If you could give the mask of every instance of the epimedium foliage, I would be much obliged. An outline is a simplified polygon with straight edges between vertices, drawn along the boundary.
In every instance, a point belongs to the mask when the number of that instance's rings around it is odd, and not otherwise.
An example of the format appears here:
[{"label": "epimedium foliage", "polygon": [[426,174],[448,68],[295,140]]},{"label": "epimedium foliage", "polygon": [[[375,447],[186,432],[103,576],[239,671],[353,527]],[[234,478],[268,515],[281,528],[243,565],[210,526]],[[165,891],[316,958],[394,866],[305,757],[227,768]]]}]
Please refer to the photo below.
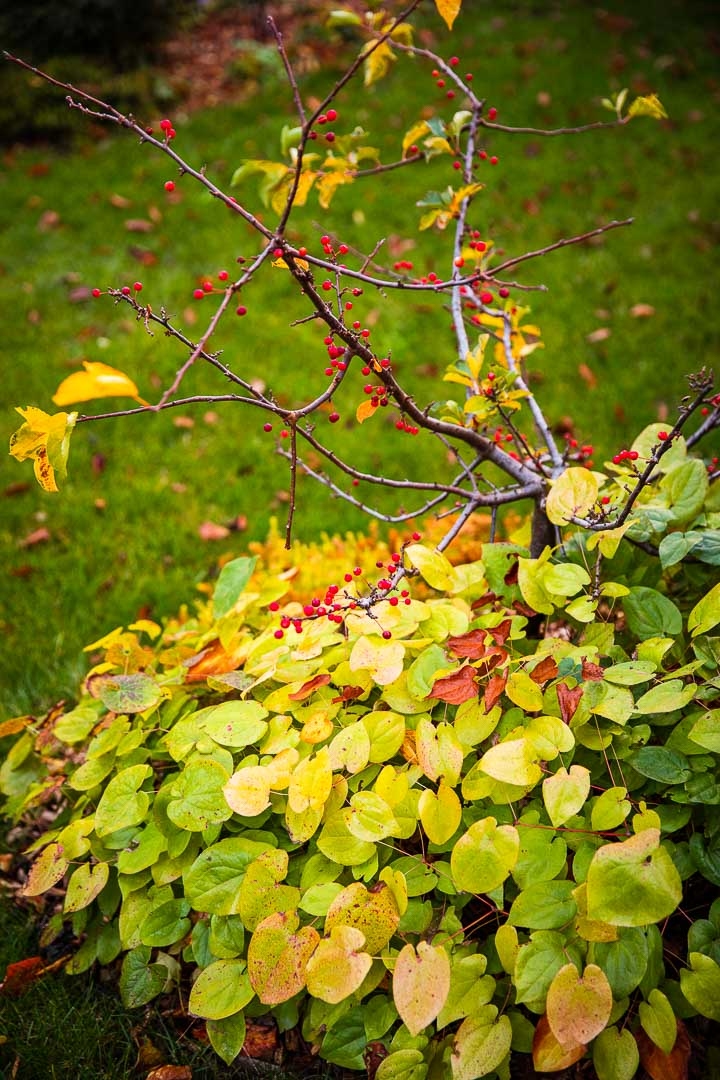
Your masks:
[{"label": "epimedium foliage", "polygon": [[[14,740],[0,772],[6,815],[17,822],[50,801],[59,817],[34,843],[25,894],[34,898],[65,882],[63,910],[52,918],[48,938],[68,919],[82,943],[67,967],[76,972],[120,959],[123,1001],[138,1007],[182,982],[218,1054],[229,1063],[242,1051],[247,1016],[271,1015],[282,1030],[296,1027],[329,1063],[362,1070],[371,1048],[379,1079],[509,1077],[510,1053],[531,1054],[536,1072],[560,1071],[589,1054],[600,1080],[682,1071],[689,1053],[685,1019],[720,1020],[720,914],[717,903],[686,911],[688,889],[720,886],[719,586],[707,587],[720,560],[720,501],[716,462],[696,456],[700,443],[720,422],[720,400],[708,371],[693,376],[675,422],[651,425],[601,468],[571,437],[559,446],[524,373],[542,338],[512,294],[525,288],[505,276],[515,265],[622,223],[497,262],[492,241],[473,224],[483,130],[508,132],[456,64],[415,46],[409,22],[417,0],[398,16],[337,11],[330,17],[367,35],[361,54],[316,110],[307,110],[279,34],[278,41],[300,122],[282,131],[282,162],[246,161],[234,181],[260,177],[259,199],[278,220],[272,227],[177,154],[172,122],[162,121],[159,136],[97,99],[68,87],[71,105],[133,131],[252,227],[261,245],[235,281],[204,282],[197,299],[220,297],[206,330],[196,343],[140,298],[142,283],[105,291],[149,328],[158,324],[189,351],[171,385],[150,405],[127,373],[90,361],[63,381],[52,399],[59,408],[110,397],[134,398],[141,413],[201,400],[252,405],[280,422],[292,479],[289,544],[299,468],[358,506],[365,504],[299,456],[299,443],[348,478],[422,493],[423,505],[384,520],[400,522],[444,503],[455,510],[433,548],[414,533],[385,553],[339,566],[323,546],[314,598],[299,598],[293,564],[245,557],[226,562],[209,599],[163,626],[144,619],[88,646],[94,662],[75,708],[6,721],[0,735]],[[287,233],[292,211],[313,195],[326,211],[338,187],[445,155],[455,159],[459,184],[420,196],[419,227],[450,239],[451,273],[414,278],[406,261],[380,272],[377,252],[361,254],[327,232],[316,254]],[[265,265],[294,278],[323,332],[325,389],[291,409],[209,349],[214,333]],[[444,375],[459,397],[419,405],[352,308],[367,288],[447,296],[457,347]],[[423,117],[404,133],[400,160],[383,164],[361,129],[338,135],[333,101],[357,72],[373,83],[404,53],[430,63],[438,86],[464,98],[450,119]],[[310,422],[331,409],[359,367],[365,384],[350,390],[358,423],[373,422],[391,406],[399,431],[429,435],[457,470],[454,479],[394,481],[367,472],[323,444]],[[33,462],[38,482],[52,493],[64,477],[71,434],[78,424],[107,418],[26,407],[10,453]],[[445,555],[466,523],[484,509],[491,512],[491,537],[477,557],[455,564]],[[208,363],[234,385],[231,394],[179,398],[182,381],[196,361]],[[525,498],[534,502],[532,523],[505,542],[494,542],[494,513]],[[627,104],[625,91],[607,103],[619,128],[636,115],[665,115],[652,94]],[[460,0],[435,0],[449,25],[460,11]]]},{"label": "epimedium foliage", "polygon": [[[536,1072],[555,1072],[590,1054],[600,1080],[687,1064],[685,1021],[694,1016],[720,1021],[719,903],[684,911],[688,895],[720,885],[718,812],[720,585],[704,594],[702,566],[720,563],[717,492],[698,469],[693,490],[683,443],[677,439],[672,459],[656,470],[625,536],[569,533],[565,552],[534,559],[521,543],[487,543],[481,560],[452,565],[444,555],[409,536],[376,573],[403,574],[410,588],[395,587],[368,607],[369,568],[350,568],[325,595],[305,605],[293,597],[292,575],[269,568],[256,555],[226,562],[208,599],[163,627],[146,619],[88,646],[93,662],[76,707],[5,722],[0,735],[16,737],[0,771],[6,814],[16,821],[63,793],[55,826],[35,840],[25,894],[38,897],[65,880],[64,909],[50,920],[49,939],[69,920],[82,943],[67,967],[73,973],[122,957],[120,987],[125,1004],[135,1008],[189,979],[188,1009],[205,1020],[212,1045],[227,1063],[241,1053],[247,1016],[272,1015],[281,1030],[297,1026],[324,1060],[362,1070],[371,1044],[380,1077],[508,1077],[510,1054],[531,1054]],[[554,632],[539,640],[530,633],[536,613],[545,615]],[[637,549],[652,523],[662,555]]]}]

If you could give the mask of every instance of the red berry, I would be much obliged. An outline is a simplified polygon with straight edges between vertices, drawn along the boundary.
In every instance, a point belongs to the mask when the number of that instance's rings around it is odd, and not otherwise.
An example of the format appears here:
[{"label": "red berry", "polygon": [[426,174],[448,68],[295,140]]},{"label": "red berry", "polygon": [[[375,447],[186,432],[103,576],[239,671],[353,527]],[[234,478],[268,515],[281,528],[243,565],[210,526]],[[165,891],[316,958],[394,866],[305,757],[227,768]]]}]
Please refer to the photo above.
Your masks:
[{"label": "red berry", "polygon": [[164,187],[165,191],[169,192],[173,192],[175,189],[175,182],[171,180],[165,181]]},{"label": "red berry", "polygon": [[449,64],[454,67],[458,65],[460,61],[458,57],[456,56],[452,56],[449,60]]},{"label": "red berry", "polygon": [[383,639],[387,640],[391,639],[392,635],[390,631],[386,630],[382,632],[382,635]]},{"label": "red berry", "polygon": [[331,239],[328,235],[325,235],[321,236],[320,241],[323,246],[327,246],[331,243]]},{"label": "red berry", "polygon": [[241,317],[247,315],[247,308],[243,305],[239,305],[236,310],[236,315]]},{"label": "red berry", "polygon": [[143,287],[142,283],[138,281],[136,281],[133,285],[133,291],[138,292],[142,291]]},{"label": "red berry", "polygon": [[340,419],[340,414],[336,412],[329,413],[328,419],[330,423],[337,423]]},{"label": "red berry", "polygon": [[165,132],[169,132],[172,128],[172,122],[168,119],[162,119],[159,125],[160,129]]},{"label": "red berry", "polygon": [[211,293],[214,287],[212,282],[207,280],[202,282],[202,288],[205,293]]},{"label": "red berry", "polygon": [[332,289],[332,282],[328,280],[324,280],[326,281],[323,281],[321,286],[324,291],[328,291]]},{"label": "red berry", "polygon": [[601,497],[601,502],[604,506],[605,505],[609,504],[611,500],[610,501],[610,496],[606,495]]},{"label": "red berry", "polygon": [[421,534],[417,531],[412,533],[412,540],[418,542],[421,538]]},{"label": "red berry", "polygon": [[126,296],[129,296],[131,291],[129,287],[130,286],[123,286],[121,290],[122,294]]},{"label": "red berry", "polygon": [[194,299],[198,300],[204,297],[205,293],[203,289],[195,289],[193,293]]},{"label": "red berry", "polygon": [[335,109],[332,108],[327,111],[326,116],[328,122],[334,122],[337,118],[338,115]]},{"label": "red berry", "polygon": [[658,434],[658,439],[661,441],[666,441],[668,438],[668,432],[666,431],[660,431]]},{"label": "red berry", "polygon": [[326,133],[325,137],[327,141],[331,143],[334,142],[336,137],[334,132],[331,131]]},{"label": "red berry", "polygon": [[274,637],[279,640],[283,638],[284,636],[284,631],[281,629],[279,629],[274,632]]},{"label": "red berry", "polygon": [[269,603],[268,608],[270,611],[277,612],[280,606],[278,601],[273,601]]},{"label": "red berry", "polygon": [[272,430],[272,424],[268,422],[266,422],[263,426],[263,430],[267,433],[271,432]]},{"label": "red berry", "polygon": [[95,298],[97,298],[102,295],[102,291],[98,288],[94,288],[92,291],[91,295]]},{"label": "red berry", "polygon": [[447,99],[451,100],[455,98],[455,91],[453,90],[449,90],[446,94]]},{"label": "red berry", "polygon": [[498,157],[494,155],[490,158],[490,164],[494,166],[498,164]]},{"label": "red berry", "polygon": [[499,290],[499,296],[504,299],[510,296],[510,290],[506,287],[501,287]]},{"label": "red berry", "polygon": [[453,168],[456,170],[460,170],[462,167],[462,163],[458,161],[454,161],[453,164]]},{"label": "red berry", "polygon": [[220,281],[224,281],[228,280],[229,276],[228,271],[224,270],[219,271],[217,276]]},{"label": "red berry", "polygon": [[289,430],[285,429],[282,429],[280,433],[280,437],[284,439],[285,439],[289,438],[290,434]]},{"label": "red berry", "polygon": [[437,87],[441,89],[445,87],[445,80],[443,79],[438,79],[436,83]]},{"label": "red berry", "polygon": [[496,107],[491,107],[488,111],[487,116],[488,120],[492,122],[497,118],[498,111]]},{"label": "red berry", "polygon": [[349,251],[349,247],[345,244],[344,243],[339,245],[338,249],[338,253],[342,255],[346,255]]},{"label": "red berry", "polygon": [[481,303],[485,305],[490,305],[493,301],[493,297],[492,293],[486,291],[481,293],[480,298]]},{"label": "red berry", "polygon": [[326,114],[320,114],[317,119],[317,123],[320,125],[324,125],[327,121],[327,119],[328,119]]},{"label": "red berry", "polygon": [[419,149],[417,145],[413,144],[408,149],[408,154],[411,155],[416,155],[419,153]]}]

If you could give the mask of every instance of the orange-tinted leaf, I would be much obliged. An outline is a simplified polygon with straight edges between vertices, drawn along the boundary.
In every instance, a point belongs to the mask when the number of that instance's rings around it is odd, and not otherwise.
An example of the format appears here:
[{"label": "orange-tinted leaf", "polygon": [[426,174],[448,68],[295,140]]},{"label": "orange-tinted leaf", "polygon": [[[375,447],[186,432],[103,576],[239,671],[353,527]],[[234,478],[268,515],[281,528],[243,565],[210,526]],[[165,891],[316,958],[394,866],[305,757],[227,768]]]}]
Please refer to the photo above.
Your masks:
[{"label": "orange-tinted leaf", "polygon": [[153,1069],[147,1075],[146,1080],[192,1080],[192,1070],[190,1066],[169,1065],[165,1064]]},{"label": "orange-tinted leaf", "polygon": [[438,12],[447,24],[448,29],[452,29],[453,24],[461,8],[462,0],[435,0]]},{"label": "orange-tinted leaf", "polygon": [[225,539],[230,535],[230,531],[227,527],[210,521],[202,522],[198,529],[198,534],[202,540],[207,542]]},{"label": "orange-tinted leaf", "polygon": [[542,1016],[537,1023],[532,1047],[533,1065],[538,1072],[559,1072],[569,1067],[579,1060],[585,1053],[586,1047],[581,1044],[570,1047],[563,1047],[558,1041],[552,1031],[546,1016]]},{"label": "orange-tinted leaf", "polygon": [[577,709],[580,700],[583,694],[583,688],[579,686],[573,689],[568,688],[565,683],[559,683],[556,688],[558,701],[562,719],[565,723],[569,724]]},{"label": "orange-tinted leaf", "polygon": [[42,974],[46,966],[46,962],[39,955],[7,965],[4,981],[0,985],[0,992],[7,995],[18,996],[26,991]]},{"label": "orange-tinted leaf", "polygon": [[431,692],[428,697],[444,701],[451,704],[459,704],[478,696],[478,687],[476,681],[476,671],[472,666],[467,665],[448,675],[435,680]]},{"label": "orange-tinted leaf", "polygon": [[0,738],[17,733],[33,722],[34,717],[30,716],[23,716],[9,719],[0,724]]},{"label": "orange-tinted leaf", "polygon": [[599,665],[583,659],[582,666],[582,677],[584,681],[601,681],[604,676],[604,669]]},{"label": "orange-tinted leaf", "polygon": [[361,697],[365,692],[364,688],[357,686],[344,686],[341,695],[332,699],[330,703],[334,704],[340,702],[347,702]]},{"label": "orange-tinted leaf", "polygon": [[531,679],[538,684],[541,685],[557,676],[558,672],[558,667],[556,662],[553,657],[547,656],[537,665],[530,674]]},{"label": "orange-tinted leaf", "polygon": [[296,701],[301,701],[308,697],[319,687],[329,684],[330,680],[330,675],[326,673],[321,673],[305,683],[298,690],[293,693],[288,694],[289,700]]},{"label": "orange-tinted leaf", "polygon": [[359,404],[356,410],[356,420],[361,424],[373,415],[378,412],[378,409],[371,404],[371,401],[368,397]]},{"label": "orange-tinted leaf", "polygon": [[242,658],[227,652],[223,647],[219,640],[212,642],[200,653],[186,661],[188,672],[185,682],[192,682],[203,681],[209,677],[227,673],[236,670],[242,662]]},{"label": "orange-tinted leaf", "polygon": [[642,1066],[653,1080],[687,1080],[689,1062],[691,1051],[690,1041],[684,1023],[678,1017],[677,1022],[677,1035],[675,1043],[670,1054],[664,1053],[647,1035],[641,1028],[634,1035],[638,1045]]},{"label": "orange-tinted leaf", "polygon": [[568,963],[557,971],[548,990],[546,1004],[546,1016],[551,1029],[560,1044],[566,1048],[588,1043],[606,1027],[610,1017],[613,1003],[612,990],[607,977],[600,967],[594,964],[588,964],[581,975],[573,963]]},{"label": "orange-tinted leaf", "polygon": [[[488,628],[485,632],[491,636],[497,645],[503,645],[509,636],[512,626],[512,621],[509,619],[505,619],[495,627]],[[517,560],[515,566],[517,571]]]}]

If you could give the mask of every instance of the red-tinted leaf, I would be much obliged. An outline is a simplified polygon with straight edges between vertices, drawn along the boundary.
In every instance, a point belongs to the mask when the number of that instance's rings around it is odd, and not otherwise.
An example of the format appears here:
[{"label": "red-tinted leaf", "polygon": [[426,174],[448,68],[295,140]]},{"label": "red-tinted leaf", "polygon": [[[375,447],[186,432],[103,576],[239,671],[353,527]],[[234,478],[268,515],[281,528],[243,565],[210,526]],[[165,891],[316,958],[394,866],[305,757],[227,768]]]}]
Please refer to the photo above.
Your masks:
[{"label": "red-tinted leaf", "polygon": [[579,686],[573,689],[568,688],[565,683],[561,683],[556,686],[558,702],[560,708],[562,720],[566,723],[569,724],[573,717],[583,693],[583,688]]},{"label": "red-tinted leaf", "polygon": [[486,650],[486,631],[481,629],[474,629],[462,635],[448,638],[447,646],[451,653],[460,658],[477,659],[483,656]]},{"label": "red-tinted leaf", "polygon": [[497,645],[504,645],[511,631],[512,623],[510,619],[504,619],[498,626],[487,629],[486,633],[490,635]]},{"label": "red-tinted leaf", "polygon": [[519,561],[516,557],[503,579],[505,584],[509,586],[518,584]]},{"label": "red-tinted leaf", "polygon": [[6,970],[5,979],[0,985],[0,993],[12,996],[19,996],[24,993],[41,977],[57,970],[65,964],[68,959],[67,955],[49,964],[41,957],[36,956],[8,965]]},{"label": "red-tinted leaf", "polygon": [[50,540],[51,536],[50,531],[45,527],[40,527],[26,535],[23,539],[19,541],[19,547],[30,547]]},{"label": "red-tinted leaf", "polygon": [[356,699],[362,696],[365,692],[362,687],[354,686],[344,686],[341,695],[332,699],[332,703],[345,702]]},{"label": "red-tinted leaf", "polygon": [[323,673],[316,676],[307,682],[298,690],[293,693],[288,695],[289,700],[296,701],[301,701],[310,696],[316,688],[326,685],[330,682],[330,675],[327,673]]},{"label": "red-tinted leaf", "polygon": [[558,670],[557,664],[553,657],[547,656],[537,665],[530,674],[531,679],[540,686],[557,676]]},{"label": "red-tinted leaf", "polygon": [[438,679],[434,682],[432,690],[428,697],[435,698],[451,704],[459,704],[478,696],[478,687],[476,681],[476,671],[472,666],[466,665],[449,675]]},{"label": "red-tinted leaf", "polygon": [[484,706],[486,714],[494,706],[501,696],[504,691],[509,672],[506,670],[503,675],[495,674],[491,676],[486,685],[484,696]]},{"label": "red-tinted leaf", "polygon": [[637,1042],[642,1066],[653,1080],[687,1080],[691,1047],[686,1028],[681,1019],[677,1019],[677,1034],[675,1043],[670,1054],[665,1053],[640,1029],[634,1034]]},{"label": "red-tinted leaf", "polygon": [[539,1072],[560,1072],[566,1069],[582,1058],[587,1048],[581,1044],[563,1047],[558,1041],[552,1031],[546,1016],[541,1016],[537,1024],[533,1040],[532,1054],[534,1067]]},{"label": "red-tinted leaf", "polygon": [[480,662],[474,665],[479,676],[486,676],[496,667],[508,659],[509,655],[505,648],[498,646],[491,646],[486,651]]},{"label": "red-tinted leaf", "polygon": [[582,664],[582,677],[584,681],[602,681],[604,674],[604,670],[600,665],[584,660]]},{"label": "red-tinted leaf", "polygon": [[208,521],[201,524],[198,528],[198,533],[201,539],[207,542],[225,539],[230,535],[230,531],[227,527]]}]

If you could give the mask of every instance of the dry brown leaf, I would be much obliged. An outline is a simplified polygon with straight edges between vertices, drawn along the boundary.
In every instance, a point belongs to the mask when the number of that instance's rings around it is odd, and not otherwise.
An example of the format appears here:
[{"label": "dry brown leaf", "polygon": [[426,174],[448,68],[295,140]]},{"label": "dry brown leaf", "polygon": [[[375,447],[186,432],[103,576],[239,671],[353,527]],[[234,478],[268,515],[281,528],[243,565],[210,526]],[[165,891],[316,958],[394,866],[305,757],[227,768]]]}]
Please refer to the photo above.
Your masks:
[{"label": "dry brown leaf", "polygon": [[578,366],[578,373],[582,379],[590,389],[595,389],[597,385],[597,379],[591,368],[586,363],[580,363]]},{"label": "dry brown leaf", "polygon": [[18,546],[25,548],[37,545],[37,544],[49,541],[51,537],[50,531],[46,527],[42,526],[28,534],[20,541]]},{"label": "dry brown leaf", "polygon": [[650,317],[655,315],[655,308],[651,305],[644,303],[639,303],[634,305],[630,309],[630,315],[636,318]]},{"label": "dry brown leaf", "polygon": [[137,233],[146,233],[152,231],[153,227],[153,223],[146,219],[127,219],[124,224],[125,229],[130,232]]},{"label": "dry brown leaf", "polygon": [[202,540],[207,542],[212,541],[222,540],[226,538],[230,535],[230,530],[226,527],[210,521],[206,521],[201,524],[198,529],[198,534]]}]

